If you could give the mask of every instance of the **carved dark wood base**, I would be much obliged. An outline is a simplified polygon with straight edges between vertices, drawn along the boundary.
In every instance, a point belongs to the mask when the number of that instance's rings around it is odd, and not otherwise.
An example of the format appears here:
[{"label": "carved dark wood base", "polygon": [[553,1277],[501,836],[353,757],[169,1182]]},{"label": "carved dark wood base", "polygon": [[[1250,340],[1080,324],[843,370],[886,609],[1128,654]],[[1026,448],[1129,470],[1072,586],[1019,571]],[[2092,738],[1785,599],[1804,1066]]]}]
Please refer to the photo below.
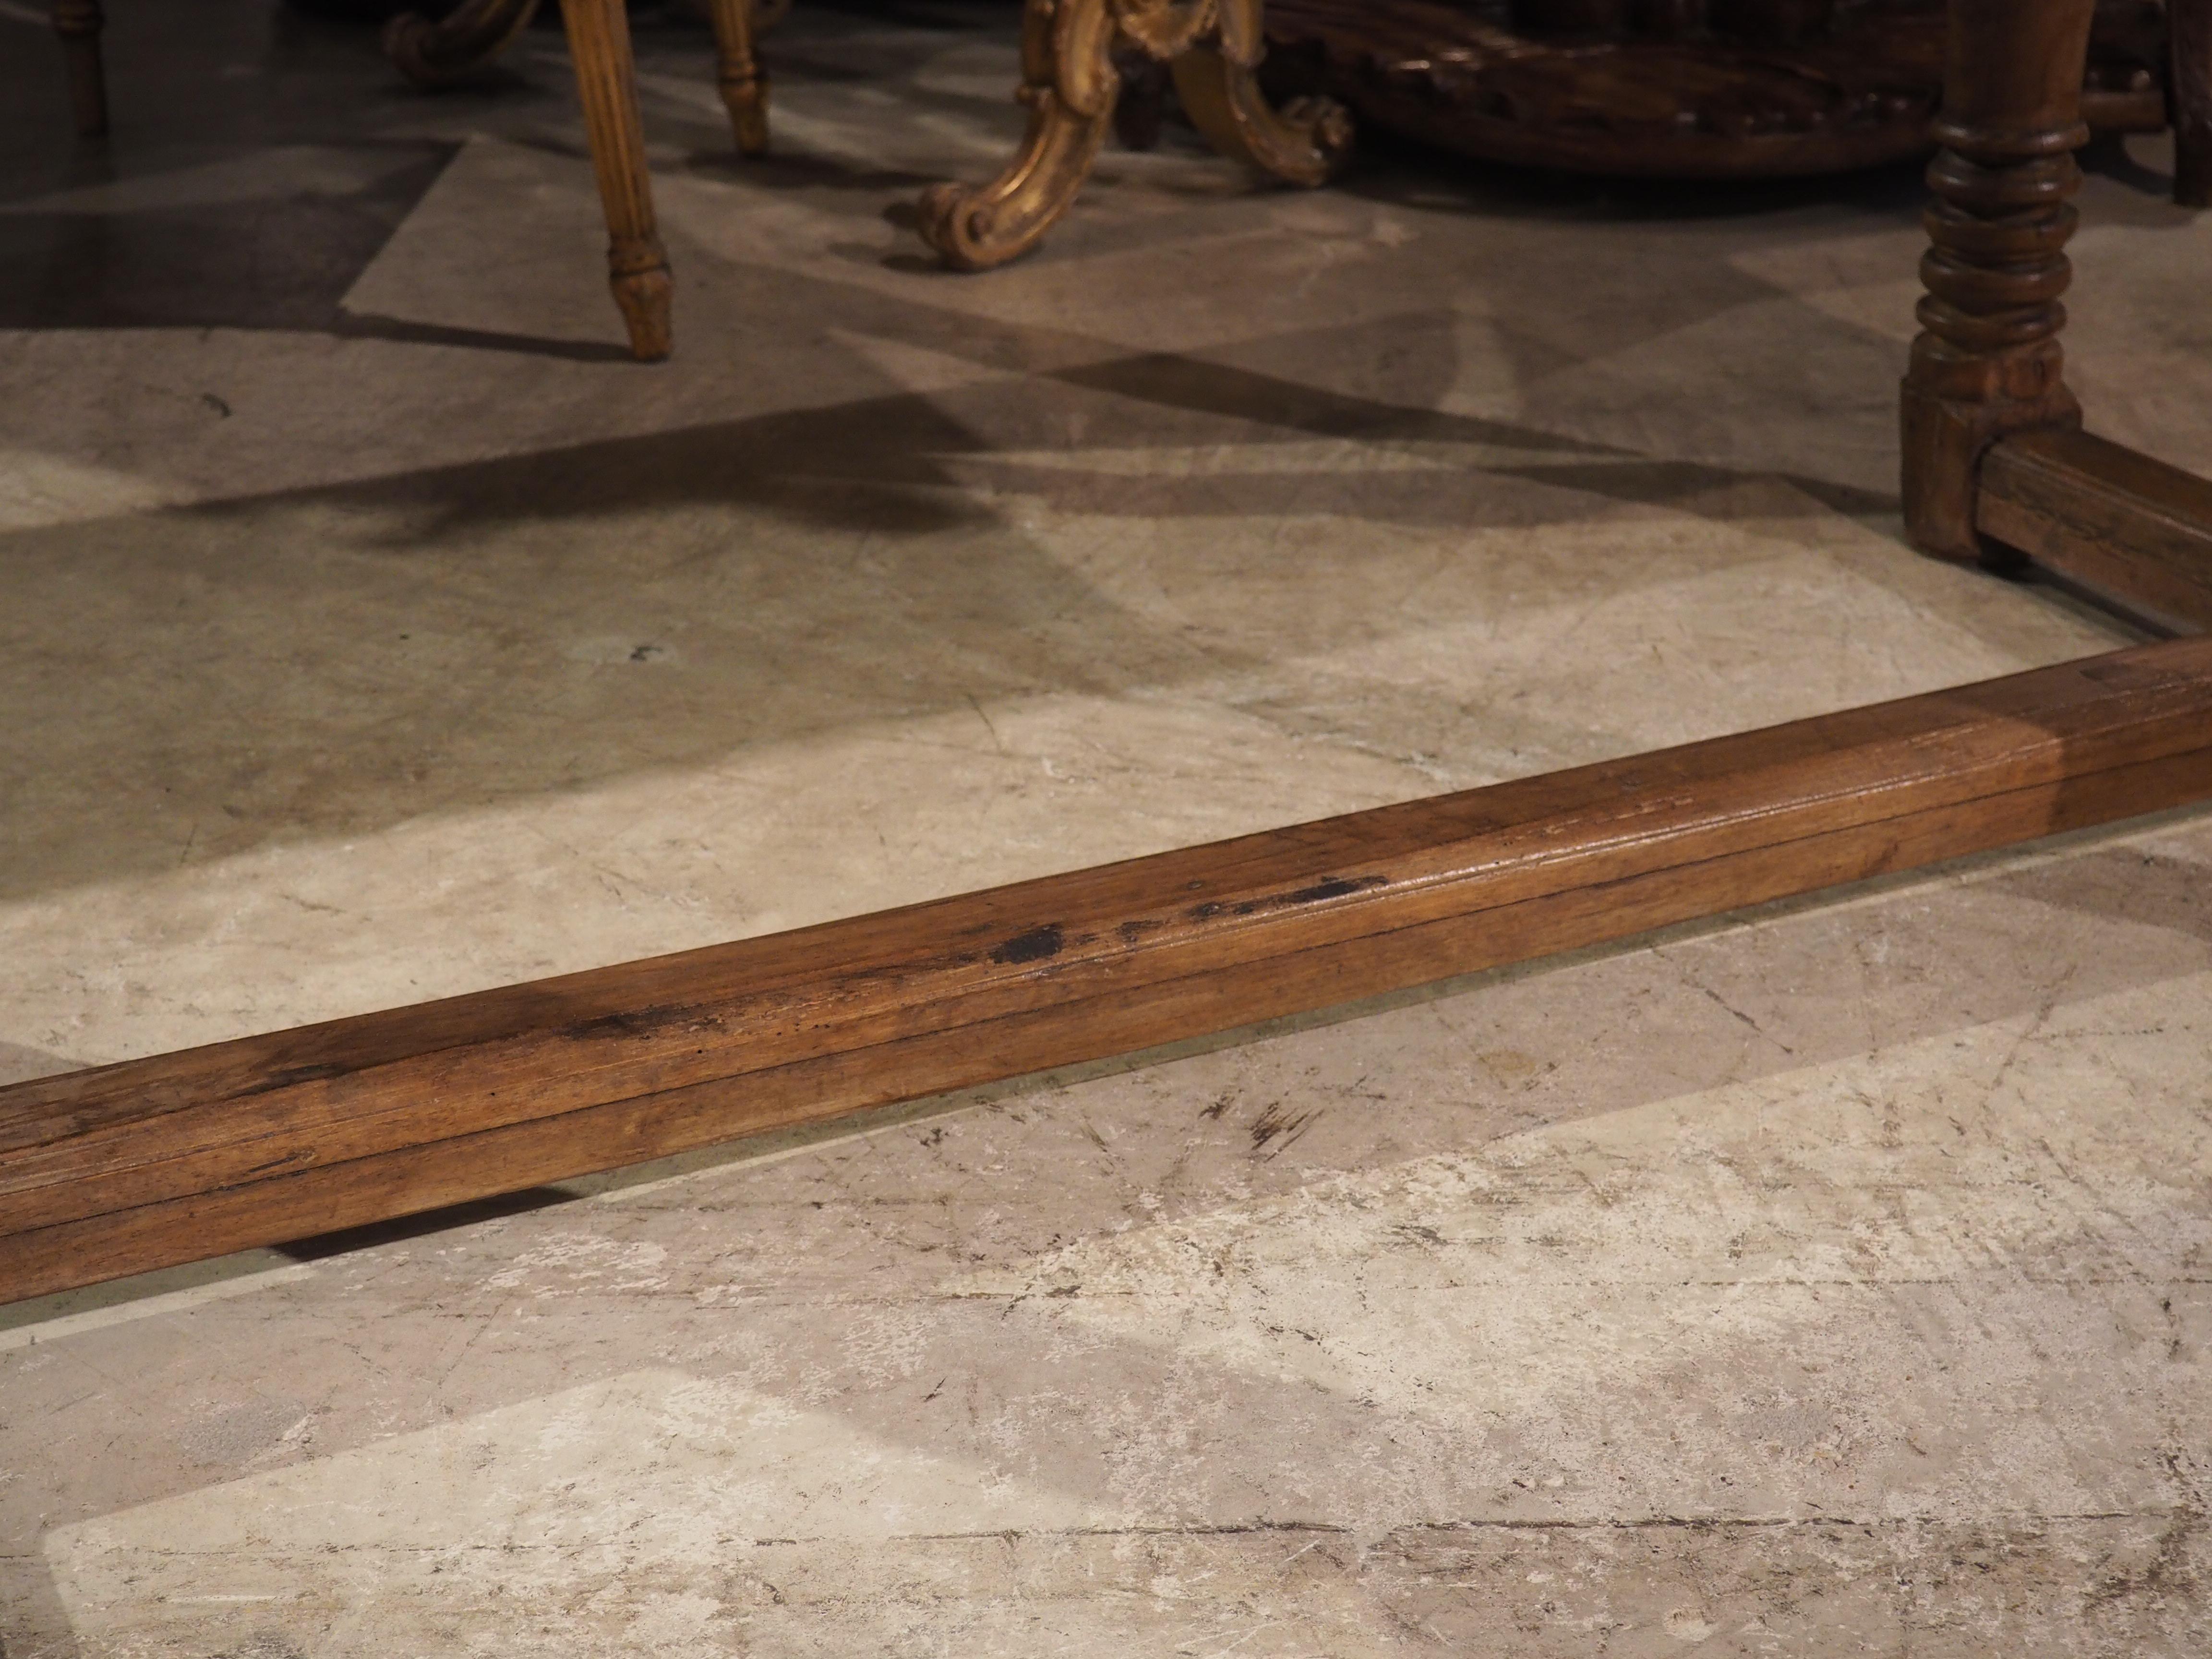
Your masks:
[{"label": "carved dark wood base", "polygon": [[[1694,179],[1818,174],[1895,162],[1928,152],[1942,83],[1944,19],[1942,0],[1650,0],[1632,6],[1619,0],[1271,0],[1267,23],[1284,85],[1327,89],[1380,127],[1480,159],[1604,173]],[[2149,0],[2109,0],[2100,11],[2083,83],[2083,116],[2095,131],[2156,131],[2172,123],[2182,157],[2176,199],[2201,195],[2212,137],[2212,0],[2174,0],[2170,47],[2166,13]]]},{"label": "carved dark wood base", "polygon": [[1028,0],[1024,26],[1023,82],[1016,95],[1029,109],[1028,131],[1014,159],[998,178],[979,187],[943,183],[927,190],[920,203],[920,234],[953,267],[971,271],[1000,264],[1030,250],[1073,202],[1114,118],[1121,82],[1112,58],[1117,47],[1169,65],[1186,112],[1217,149],[1273,176],[1307,186],[1326,181],[1340,165],[1352,143],[1352,122],[1341,106],[1326,98],[1304,98],[1278,111],[1261,91],[1256,73],[1264,53],[1260,0],[1199,0],[1180,6],[1169,0]]}]

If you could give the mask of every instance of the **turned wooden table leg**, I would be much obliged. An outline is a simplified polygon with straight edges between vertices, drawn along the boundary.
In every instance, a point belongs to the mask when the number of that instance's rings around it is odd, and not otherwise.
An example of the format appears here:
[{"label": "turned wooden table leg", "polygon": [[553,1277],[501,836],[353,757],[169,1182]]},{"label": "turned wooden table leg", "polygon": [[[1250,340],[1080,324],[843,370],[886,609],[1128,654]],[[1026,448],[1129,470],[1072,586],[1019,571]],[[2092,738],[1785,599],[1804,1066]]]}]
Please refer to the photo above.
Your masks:
[{"label": "turned wooden table leg", "polygon": [[2169,47],[2168,112],[2174,139],[2174,201],[2192,207],[2212,206],[2212,0],[2168,0]]},{"label": "turned wooden table leg", "polygon": [[1945,100],[1934,131],[1942,148],[1927,174],[1936,198],[1925,216],[1931,246],[1922,263],[1921,326],[1902,391],[1903,492],[1907,534],[1923,550],[1948,559],[1980,560],[1985,550],[1973,523],[1978,470],[1989,445],[2008,432],[2078,427],[2080,407],[2063,380],[2060,340],[2070,266],[2063,251],[2078,216],[2069,201],[2081,180],[2071,151],[2087,137],[2078,109],[2094,0],[1952,0]]},{"label": "turned wooden table leg", "polygon": [[671,314],[672,284],[666,255],[657,232],[635,88],[632,52],[623,0],[563,0],[562,11],[599,185],[610,233],[609,262],[611,285],[629,329],[633,353],[641,362],[664,359],[672,349]]},{"label": "turned wooden table leg", "polygon": [[108,129],[107,101],[100,45],[104,19],[100,0],[53,0],[52,23],[62,44],[66,61],[73,114],[77,132],[83,137],[102,137]]},{"label": "turned wooden table leg", "polygon": [[383,46],[388,58],[410,82],[427,88],[442,88],[471,78],[498,56],[532,21],[540,0],[466,0],[436,21],[415,12],[392,16],[384,30]]},{"label": "turned wooden table leg", "polygon": [[756,61],[752,44],[755,23],[753,0],[708,0],[708,9],[717,46],[717,84],[732,125],[734,141],[741,154],[752,156],[765,153],[769,144],[768,114],[769,89],[767,77]]}]

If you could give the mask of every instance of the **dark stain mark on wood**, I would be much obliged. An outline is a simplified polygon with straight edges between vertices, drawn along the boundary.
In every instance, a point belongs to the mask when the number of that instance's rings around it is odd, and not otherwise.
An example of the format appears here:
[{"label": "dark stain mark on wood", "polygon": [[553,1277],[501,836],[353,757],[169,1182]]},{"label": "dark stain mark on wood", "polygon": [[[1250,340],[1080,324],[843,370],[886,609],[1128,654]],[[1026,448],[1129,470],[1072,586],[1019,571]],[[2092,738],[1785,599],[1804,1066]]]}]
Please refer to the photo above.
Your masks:
[{"label": "dark stain mark on wood", "polygon": [[235,1091],[229,1097],[241,1099],[301,1084],[315,1082],[345,1074],[353,1068],[339,1064],[319,1063],[291,1066],[275,1071],[252,1085]]},{"label": "dark stain mark on wood", "polygon": [[1332,878],[1286,893],[1273,894],[1227,904],[1212,901],[1188,908],[1184,915],[1191,921],[1204,921],[1224,915],[1243,916],[1300,907],[1346,896],[1389,884],[1389,877],[1375,874],[1349,878]]},{"label": "dark stain mark on wood", "polygon": [[992,960],[1000,963],[1016,964],[1050,959],[1059,954],[1064,945],[1062,927],[1059,923],[1048,923],[1008,939],[991,953]]}]

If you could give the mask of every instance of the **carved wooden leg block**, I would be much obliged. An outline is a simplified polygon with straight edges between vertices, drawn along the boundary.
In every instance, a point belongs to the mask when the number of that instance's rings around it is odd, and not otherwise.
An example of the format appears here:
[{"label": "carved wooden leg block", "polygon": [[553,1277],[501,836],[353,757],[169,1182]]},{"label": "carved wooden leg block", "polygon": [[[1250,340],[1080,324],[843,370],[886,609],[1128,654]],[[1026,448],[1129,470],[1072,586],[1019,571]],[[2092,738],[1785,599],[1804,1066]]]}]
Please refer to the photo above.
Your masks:
[{"label": "carved wooden leg block", "polygon": [[1866,708],[743,942],[0,1088],[0,1301],[455,1203],[754,1133],[1243,1025],[2212,795],[2212,641],[2140,648]]},{"label": "carved wooden leg block", "polygon": [[55,0],[51,14],[52,24],[64,50],[75,129],[81,137],[95,137],[106,135],[110,123],[100,39],[105,22],[99,0]]},{"label": "carved wooden leg block", "polygon": [[2177,632],[2212,632],[2212,483],[2091,434],[2076,431],[2027,433],[1996,442],[1981,464],[1977,521],[1982,533],[2026,554],[2040,565]]}]

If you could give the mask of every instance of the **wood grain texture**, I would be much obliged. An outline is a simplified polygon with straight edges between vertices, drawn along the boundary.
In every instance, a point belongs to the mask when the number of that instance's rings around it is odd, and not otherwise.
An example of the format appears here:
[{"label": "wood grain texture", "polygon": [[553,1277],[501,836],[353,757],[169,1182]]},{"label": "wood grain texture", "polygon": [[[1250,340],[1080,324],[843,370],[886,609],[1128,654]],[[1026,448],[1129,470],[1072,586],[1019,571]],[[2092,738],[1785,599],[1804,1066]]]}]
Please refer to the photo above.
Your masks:
[{"label": "wood grain texture", "polygon": [[2212,797],[2212,643],[2191,640],[2138,649],[1896,702],[754,939],[56,1077],[0,1090],[0,1301],[420,1211],[781,1127],[1250,1024],[2043,835]]},{"label": "wood grain texture", "polygon": [[2027,433],[1997,441],[1983,461],[1977,513],[1978,531],[2030,556],[2036,562],[2179,633],[2212,632],[2212,483],[2080,430]]}]

